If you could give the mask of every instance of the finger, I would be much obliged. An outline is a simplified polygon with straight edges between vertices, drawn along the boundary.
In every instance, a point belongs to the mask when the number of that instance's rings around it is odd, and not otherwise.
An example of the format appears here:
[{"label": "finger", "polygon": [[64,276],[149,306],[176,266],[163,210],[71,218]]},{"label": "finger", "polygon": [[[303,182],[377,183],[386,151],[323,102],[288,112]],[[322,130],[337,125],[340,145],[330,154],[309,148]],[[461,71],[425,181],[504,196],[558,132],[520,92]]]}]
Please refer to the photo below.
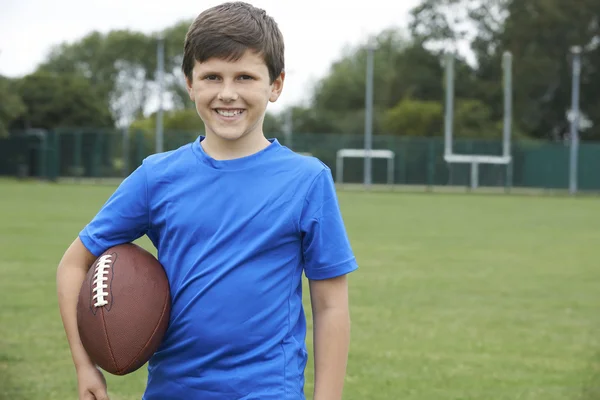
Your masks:
[{"label": "finger", "polygon": [[109,400],[109,398],[107,393],[105,390],[99,389],[94,392],[94,399],[97,400]]},{"label": "finger", "polygon": [[81,396],[80,394],[80,400],[96,400],[95,396],[90,392],[89,391],[85,391]]}]

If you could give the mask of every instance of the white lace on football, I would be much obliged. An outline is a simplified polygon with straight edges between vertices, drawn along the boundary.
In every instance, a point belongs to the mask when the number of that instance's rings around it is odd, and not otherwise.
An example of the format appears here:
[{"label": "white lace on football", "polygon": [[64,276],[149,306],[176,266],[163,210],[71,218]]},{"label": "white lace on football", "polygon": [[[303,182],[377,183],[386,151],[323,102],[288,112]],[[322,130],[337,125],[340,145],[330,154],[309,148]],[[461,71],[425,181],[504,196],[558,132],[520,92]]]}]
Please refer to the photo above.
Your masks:
[{"label": "white lace on football", "polygon": [[108,287],[107,283],[108,279],[109,270],[111,263],[111,255],[105,255],[100,258],[97,264],[92,288],[93,296],[93,300],[95,300],[94,307],[101,307],[107,305],[108,303],[107,299],[108,295],[107,289]]}]

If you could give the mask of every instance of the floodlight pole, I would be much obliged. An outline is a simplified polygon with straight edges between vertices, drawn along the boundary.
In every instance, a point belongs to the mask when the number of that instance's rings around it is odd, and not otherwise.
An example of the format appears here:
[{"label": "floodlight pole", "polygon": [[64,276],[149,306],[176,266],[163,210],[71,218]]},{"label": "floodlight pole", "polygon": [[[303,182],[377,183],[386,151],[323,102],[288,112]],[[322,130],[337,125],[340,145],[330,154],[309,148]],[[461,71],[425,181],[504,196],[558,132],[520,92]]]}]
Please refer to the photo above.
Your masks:
[{"label": "floodlight pole", "polygon": [[156,123],[156,153],[163,152],[163,109],[164,63],[164,38],[162,34],[160,34],[157,40],[157,71],[158,93],[158,107]]},{"label": "floodlight pole", "polygon": [[372,181],[371,160],[372,140],[373,99],[373,81],[374,57],[375,45],[372,40],[369,40],[367,47],[367,57],[366,80],[365,111],[365,125],[364,146],[366,154],[364,160],[364,184],[367,189],[370,188]]},{"label": "floodlight pole", "polygon": [[576,194],[577,190],[578,172],[578,156],[579,138],[578,129],[580,113],[579,106],[579,89],[581,69],[581,53],[582,49],[578,46],[575,46],[570,49],[573,55],[572,70],[572,112],[570,124],[570,159],[569,182],[569,193],[572,195]]},{"label": "floodlight pole", "polygon": [[503,145],[502,156],[510,160],[506,165],[506,169],[505,190],[509,191],[512,186],[513,176],[513,165],[511,157],[511,143],[512,121],[512,62],[513,58],[511,52],[505,51],[503,55],[503,63],[502,63],[504,79],[504,110],[503,133]]},{"label": "floodlight pole", "polygon": [[503,150],[502,155],[505,157],[510,157],[511,153],[511,133],[512,125],[511,127],[512,119],[512,54],[506,50],[503,55],[504,83],[504,110],[503,133]]},{"label": "floodlight pole", "polygon": [[445,156],[449,156],[453,154],[452,144],[453,128],[454,100],[454,55],[451,53],[447,53],[445,59],[446,82],[445,111],[445,122],[444,126],[445,148]]}]

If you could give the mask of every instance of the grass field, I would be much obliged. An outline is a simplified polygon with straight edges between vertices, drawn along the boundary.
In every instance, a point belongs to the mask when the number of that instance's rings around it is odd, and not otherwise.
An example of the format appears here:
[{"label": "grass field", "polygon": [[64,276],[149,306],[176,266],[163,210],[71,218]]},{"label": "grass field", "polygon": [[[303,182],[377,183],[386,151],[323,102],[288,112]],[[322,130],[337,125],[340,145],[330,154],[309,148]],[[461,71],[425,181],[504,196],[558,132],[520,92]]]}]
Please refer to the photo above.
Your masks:
[{"label": "grass field", "polygon": [[[450,194],[370,193],[340,191],[340,201],[350,237],[361,267],[351,278],[352,342],[344,400],[435,400],[442,399],[465,400],[531,400],[600,399],[600,199],[584,198]],[[59,315],[55,291],[55,270],[64,250],[113,190],[112,186],[58,185],[0,181],[0,400],[76,400],[76,380]],[[145,384],[145,370],[125,377],[107,376],[111,400],[139,400]],[[307,372],[307,394],[312,391],[312,365]]]}]

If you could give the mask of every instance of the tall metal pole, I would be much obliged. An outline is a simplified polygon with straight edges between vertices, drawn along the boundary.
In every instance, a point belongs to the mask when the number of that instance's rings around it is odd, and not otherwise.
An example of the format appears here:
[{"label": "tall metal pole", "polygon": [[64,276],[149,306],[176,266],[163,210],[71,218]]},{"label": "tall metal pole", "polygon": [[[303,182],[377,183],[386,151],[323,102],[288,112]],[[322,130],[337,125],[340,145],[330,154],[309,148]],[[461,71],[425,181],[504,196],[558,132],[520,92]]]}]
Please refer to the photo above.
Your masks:
[{"label": "tall metal pole", "polygon": [[511,133],[512,125],[511,127],[512,117],[512,54],[508,51],[503,54],[504,84],[504,110],[503,133],[503,151],[502,153],[504,157],[510,157],[511,153]]},{"label": "tall metal pole", "polygon": [[[512,52],[506,51],[503,55],[504,84],[504,110],[503,133],[503,148],[502,153],[503,157],[511,157],[511,143],[512,121]],[[506,165],[506,169],[505,190],[508,191],[512,187],[513,173],[513,163],[512,158]]]},{"label": "tall metal pole", "polygon": [[581,47],[575,45],[571,50],[573,55],[572,72],[572,114],[570,124],[570,158],[569,191],[572,195],[576,194],[577,190],[578,170],[578,155],[579,139],[578,130],[580,113],[579,106],[579,91],[581,68]]},{"label": "tall metal pole", "polygon": [[371,162],[372,138],[373,101],[373,82],[374,56],[375,46],[370,40],[367,46],[366,86],[365,109],[365,125],[364,146],[366,154],[364,160],[364,186],[369,189],[372,181]]},{"label": "tall metal pole", "polygon": [[162,35],[158,37],[157,50],[157,70],[158,92],[158,107],[156,125],[156,153],[163,152],[163,106],[164,74],[164,38]]},{"label": "tall metal pole", "polygon": [[454,100],[454,54],[448,53],[445,58],[446,83],[445,98],[445,114],[444,133],[445,141],[444,152],[445,156],[449,156],[453,154],[452,144],[453,128]]}]

